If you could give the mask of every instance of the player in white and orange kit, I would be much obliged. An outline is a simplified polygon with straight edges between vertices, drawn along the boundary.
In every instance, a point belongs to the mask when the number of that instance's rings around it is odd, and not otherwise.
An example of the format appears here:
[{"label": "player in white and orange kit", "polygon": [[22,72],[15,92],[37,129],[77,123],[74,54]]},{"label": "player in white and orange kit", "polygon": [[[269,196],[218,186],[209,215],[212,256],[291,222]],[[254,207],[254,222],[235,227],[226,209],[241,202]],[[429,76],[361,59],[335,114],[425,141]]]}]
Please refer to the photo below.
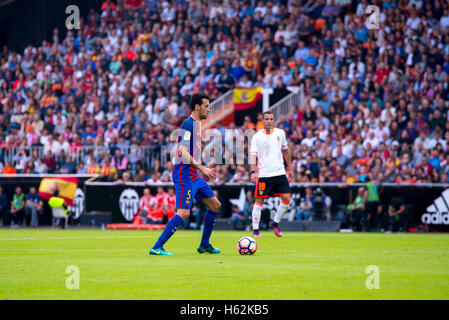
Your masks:
[{"label": "player in white and orange kit", "polygon": [[[272,197],[281,197],[281,202],[274,217],[272,226],[276,236],[281,237],[278,225],[284,215],[287,211],[289,207],[291,199],[291,193],[289,183],[291,179],[289,175],[291,171],[291,156],[288,147],[285,133],[283,129],[274,128],[274,113],[265,111],[263,121],[265,127],[252,136],[250,151],[251,175],[251,182],[256,183],[255,194],[255,201],[252,212],[253,232],[253,237],[260,237],[259,228],[261,213],[265,198]],[[287,170],[285,170],[284,163],[284,158],[287,165]]]}]

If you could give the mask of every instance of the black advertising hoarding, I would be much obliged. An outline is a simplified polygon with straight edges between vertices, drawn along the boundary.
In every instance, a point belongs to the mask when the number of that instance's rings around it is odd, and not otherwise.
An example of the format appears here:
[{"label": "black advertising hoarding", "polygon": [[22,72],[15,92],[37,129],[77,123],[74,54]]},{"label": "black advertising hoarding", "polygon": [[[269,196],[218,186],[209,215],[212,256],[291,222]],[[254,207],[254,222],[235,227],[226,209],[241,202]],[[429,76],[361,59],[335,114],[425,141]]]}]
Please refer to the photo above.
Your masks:
[{"label": "black advertising hoarding", "polygon": [[[29,194],[29,190],[33,185],[38,191],[42,179],[51,177],[55,178],[62,177],[62,175],[58,175],[18,174],[16,175],[0,175],[0,184],[3,188],[9,202],[11,202],[16,187],[20,186],[25,195]],[[85,202],[84,185],[86,181],[95,175],[64,175],[67,176],[75,176],[78,180],[78,186],[75,195],[73,208],[69,206],[69,210],[74,211],[74,220],[78,221],[85,212],[86,207]],[[50,209],[44,200],[44,218],[39,220],[39,225],[51,224],[51,214]]]},{"label": "black advertising hoarding", "polygon": [[[416,226],[426,223],[430,231],[449,232],[449,215],[448,211],[449,201],[449,185],[440,184],[408,185],[384,184],[379,187],[381,204],[389,205],[391,197],[401,196],[404,200],[405,204],[413,207],[413,219],[411,225]],[[118,184],[92,182],[86,184],[85,188],[87,212],[94,211],[108,211],[112,212],[111,223],[128,223],[132,221],[132,216],[138,209],[138,202],[143,193],[143,188],[148,187],[153,195],[157,193],[157,187],[162,187],[166,190],[174,184],[166,184],[146,185],[142,183]],[[348,184],[302,184],[292,183],[291,187],[292,193],[292,206],[297,207],[305,193],[305,187],[310,185],[313,189],[320,187],[332,200],[332,211],[339,205],[346,205],[356,197],[357,187],[365,185],[360,183]],[[230,217],[232,203],[237,204],[243,200],[247,191],[254,191],[254,184],[235,184],[231,183],[224,185],[212,185],[213,189],[218,191],[219,199],[222,203],[223,218]],[[280,198],[270,198],[265,201],[265,208],[271,211],[272,216],[280,203]]]}]

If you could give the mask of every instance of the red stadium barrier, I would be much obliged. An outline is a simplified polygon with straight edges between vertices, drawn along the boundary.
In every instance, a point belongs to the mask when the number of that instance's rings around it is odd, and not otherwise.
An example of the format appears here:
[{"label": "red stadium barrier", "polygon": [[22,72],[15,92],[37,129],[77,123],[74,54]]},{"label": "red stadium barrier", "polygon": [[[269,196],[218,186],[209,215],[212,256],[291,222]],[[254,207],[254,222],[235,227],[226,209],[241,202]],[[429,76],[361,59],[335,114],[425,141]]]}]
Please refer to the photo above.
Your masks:
[{"label": "red stadium barrier", "polygon": [[117,224],[108,224],[105,228],[112,230],[163,230],[165,227],[165,225],[145,224],[129,224],[119,223]]}]

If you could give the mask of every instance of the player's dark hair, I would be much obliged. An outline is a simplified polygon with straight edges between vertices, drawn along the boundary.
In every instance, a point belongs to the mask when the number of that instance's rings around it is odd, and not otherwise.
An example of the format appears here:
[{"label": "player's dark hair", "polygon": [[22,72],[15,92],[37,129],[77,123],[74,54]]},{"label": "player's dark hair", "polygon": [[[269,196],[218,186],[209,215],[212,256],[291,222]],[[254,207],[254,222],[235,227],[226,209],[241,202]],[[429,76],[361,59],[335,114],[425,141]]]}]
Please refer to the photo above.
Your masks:
[{"label": "player's dark hair", "polygon": [[53,196],[55,197],[59,197],[59,190],[57,189],[53,192]]},{"label": "player's dark hair", "polygon": [[190,100],[190,107],[192,111],[194,111],[196,105],[202,105],[202,100],[205,99],[210,100],[209,96],[205,94],[201,93],[195,93],[197,94],[193,94]]},{"label": "player's dark hair", "polygon": [[263,113],[264,118],[266,114],[270,114],[273,115],[274,118],[274,113],[271,111],[267,111]]}]

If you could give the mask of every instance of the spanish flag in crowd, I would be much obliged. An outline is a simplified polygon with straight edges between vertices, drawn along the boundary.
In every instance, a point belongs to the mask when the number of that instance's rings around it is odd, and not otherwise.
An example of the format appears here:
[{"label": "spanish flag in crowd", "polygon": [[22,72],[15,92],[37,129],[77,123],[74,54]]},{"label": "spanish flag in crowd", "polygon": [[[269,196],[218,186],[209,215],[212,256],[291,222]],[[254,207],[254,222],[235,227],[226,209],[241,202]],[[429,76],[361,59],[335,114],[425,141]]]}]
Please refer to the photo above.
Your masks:
[{"label": "spanish flag in crowd", "polygon": [[244,117],[248,115],[251,117],[253,123],[257,123],[257,113],[262,111],[262,87],[256,87],[254,88],[235,88],[233,91],[233,99],[235,115],[235,124],[238,126],[242,125],[244,121]]},{"label": "spanish flag in crowd", "polygon": [[52,197],[55,190],[59,190],[59,197],[63,198],[68,206],[72,206],[74,200],[75,194],[78,184],[78,179],[75,177],[58,177],[56,178],[46,178],[42,179],[39,189],[39,194],[43,200],[48,200]]}]

